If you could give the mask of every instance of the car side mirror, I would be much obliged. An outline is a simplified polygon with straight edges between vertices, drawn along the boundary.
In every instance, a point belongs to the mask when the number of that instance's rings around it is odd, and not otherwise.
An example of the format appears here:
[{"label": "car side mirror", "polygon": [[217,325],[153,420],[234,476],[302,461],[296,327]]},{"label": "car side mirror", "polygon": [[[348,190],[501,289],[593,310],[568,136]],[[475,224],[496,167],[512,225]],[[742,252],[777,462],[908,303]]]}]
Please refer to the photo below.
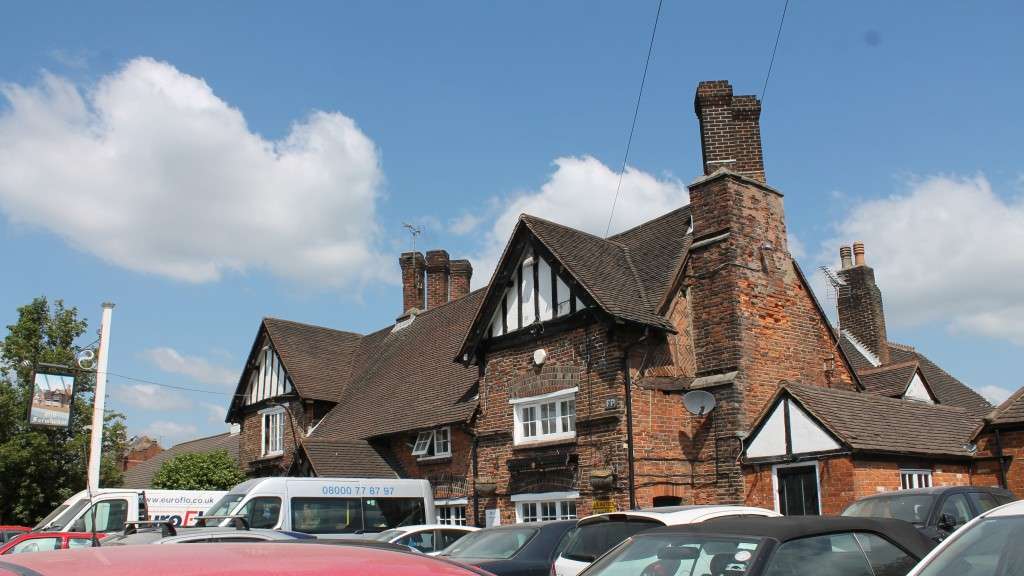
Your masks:
[{"label": "car side mirror", "polygon": [[948,532],[955,530],[956,526],[956,520],[950,513],[944,513],[940,515],[939,520],[937,524],[938,528]]}]

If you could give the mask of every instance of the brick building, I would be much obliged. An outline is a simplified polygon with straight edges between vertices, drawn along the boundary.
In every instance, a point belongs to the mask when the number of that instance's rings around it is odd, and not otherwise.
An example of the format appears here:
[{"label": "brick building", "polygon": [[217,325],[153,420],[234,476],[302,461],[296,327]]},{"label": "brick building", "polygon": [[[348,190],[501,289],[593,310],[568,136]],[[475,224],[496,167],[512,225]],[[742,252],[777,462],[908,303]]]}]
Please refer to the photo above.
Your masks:
[{"label": "brick building", "polygon": [[[998,419],[985,426],[988,402],[909,347],[892,344],[886,338],[881,296],[861,245],[844,250],[838,331],[832,327],[788,249],[782,194],[766,183],[759,127],[760,104],[754,96],[735,96],[728,82],[701,82],[695,98],[705,173],[689,186],[690,204],[606,239],[530,215],[521,216],[486,288],[469,293],[472,266],[441,251],[402,253],[403,307],[399,319],[373,334],[362,335],[273,319],[262,321],[227,420],[241,425],[241,460],[251,474],[414,477],[431,479],[444,521],[482,524],[486,518],[504,523],[578,516],[604,510],[683,503],[755,503],[795,513],[835,512],[861,494],[925,483],[970,483],[981,456],[971,445],[981,430],[994,437]],[[684,407],[683,395],[699,391],[714,399],[713,410],[693,412]],[[1003,456],[1013,450],[1014,436],[1001,432]],[[791,495],[812,489],[817,498],[794,502]],[[908,428],[924,425],[927,435]]]}]

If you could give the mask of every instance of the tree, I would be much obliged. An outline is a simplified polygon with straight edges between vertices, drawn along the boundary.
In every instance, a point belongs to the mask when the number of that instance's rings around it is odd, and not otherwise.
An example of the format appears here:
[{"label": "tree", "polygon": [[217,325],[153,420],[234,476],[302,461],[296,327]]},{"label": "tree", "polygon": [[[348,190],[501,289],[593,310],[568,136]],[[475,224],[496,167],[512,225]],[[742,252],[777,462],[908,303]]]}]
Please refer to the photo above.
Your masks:
[{"label": "tree", "polygon": [[[32,380],[35,367],[40,363],[75,366],[77,353],[84,348],[74,343],[87,332],[87,321],[79,317],[77,308],[65,308],[63,301],[58,300],[51,305],[44,296],[18,309],[18,321],[8,327],[8,333],[0,345],[0,524],[33,524],[71,495],[85,488],[90,434],[86,427],[91,423],[94,383],[93,375],[88,372],[78,372],[70,426],[65,429],[42,429],[29,426],[27,419],[32,392]],[[121,479],[118,462],[127,442],[123,415],[108,412],[105,416],[103,458],[101,462],[101,486],[118,485]]]},{"label": "tree", "polygon": [[227,490],[247,479],[236,461],[224,450],[208,452],[188,453],[176,456],[164,462],[154,476],[152,483],[154,488],[185,490]]}]

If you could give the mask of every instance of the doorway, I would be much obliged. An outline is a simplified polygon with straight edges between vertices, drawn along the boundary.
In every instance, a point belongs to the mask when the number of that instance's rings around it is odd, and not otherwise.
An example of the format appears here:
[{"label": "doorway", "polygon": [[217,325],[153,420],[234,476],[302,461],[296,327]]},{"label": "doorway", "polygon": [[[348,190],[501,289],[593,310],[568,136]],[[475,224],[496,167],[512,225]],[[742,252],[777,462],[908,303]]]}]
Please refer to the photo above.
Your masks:
[{"label": "doorway", "polygon": [[793,466],[780,466],[775,468],[777,507],[779,512],[786,516],[797,516],[820,515],[817,464],[812,464]]}]

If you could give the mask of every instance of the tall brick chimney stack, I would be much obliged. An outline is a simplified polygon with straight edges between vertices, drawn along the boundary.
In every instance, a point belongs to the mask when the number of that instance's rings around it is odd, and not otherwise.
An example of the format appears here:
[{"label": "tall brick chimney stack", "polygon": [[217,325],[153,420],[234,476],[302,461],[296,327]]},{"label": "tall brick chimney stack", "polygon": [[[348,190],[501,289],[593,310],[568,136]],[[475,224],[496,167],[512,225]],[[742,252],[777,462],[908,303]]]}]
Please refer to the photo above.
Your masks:
[{"label": "tall brick chimney stack", "polygon": [[451,274],[450,285],[450,299],[453,301],[467,295],[470,291],[470,285],[473,271],[470,260],[460,259],[450,261],[450,270]]},{"label": "tall brick chimney stack", "polygon": [[407,252],[400,255],[399,261],[402,272],[403,294],[403,315],[408,313],[413,309],[424,311],[424,274],[426,263],[423,254],[419,252]]},{"label": "tall brick chimney stack", "polygon": [[450,260],[448,252],[444,250],[431,250],[426,253],[426,273],[427,277],[426,288],[427,308],[431,309],[441,306],[449,301],[449,284]]},{"label": "tall brick chimney stack", "polygon": [[[839,275],[847,284],[848,288],[839,292],[838,311],[840,327],[851,334],[878,356],[882,364],[889,363],[890,357],[881,292],[876,284],[873,269],[865,264],[864,244],[856,241],[853,245],[854,265],[839,271]],[[850,258],[846,253],[845,258]]]},{"label": "tall brick chimney stack", "polygon": [[759,120],[762,105],[755,95],[734,96],[732,87],[726,80],[700,82],[695,98],[695,112],[699,118],[704,169],[705,175],[710,175],[721,167],[764,183],[765,179]]}]

